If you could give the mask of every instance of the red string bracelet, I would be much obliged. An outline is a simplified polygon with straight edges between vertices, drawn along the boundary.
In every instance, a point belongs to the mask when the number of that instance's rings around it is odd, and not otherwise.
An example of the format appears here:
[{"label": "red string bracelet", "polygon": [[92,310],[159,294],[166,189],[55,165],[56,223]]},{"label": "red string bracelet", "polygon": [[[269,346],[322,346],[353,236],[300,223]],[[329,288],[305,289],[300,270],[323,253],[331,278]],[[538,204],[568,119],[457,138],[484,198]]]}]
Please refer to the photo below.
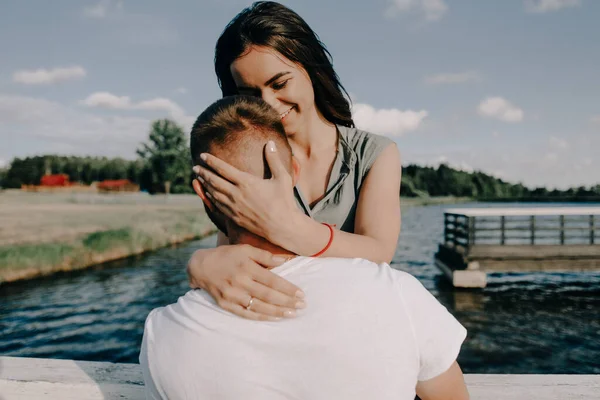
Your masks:
[{"label": "red string bracelet", "polygon": [[327,251],[331,245],[333,241],[334,235],[334,229],[331,224],[323,223],[322,224],[328,227],[330,231],[330,235],[329,240],[325,247],[322,250],[311,256],[309,257],[318,257]]}]

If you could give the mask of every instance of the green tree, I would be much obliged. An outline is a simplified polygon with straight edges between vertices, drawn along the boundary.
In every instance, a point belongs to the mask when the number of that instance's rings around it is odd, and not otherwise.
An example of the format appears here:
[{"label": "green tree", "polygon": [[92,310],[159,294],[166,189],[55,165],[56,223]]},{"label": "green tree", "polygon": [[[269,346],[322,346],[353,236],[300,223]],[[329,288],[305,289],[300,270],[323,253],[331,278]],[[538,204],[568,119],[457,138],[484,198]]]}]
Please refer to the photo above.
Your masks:
[{"label": "green tree", "polygon": [[153,122],[149,136],[149,141],[142,144],[142,148],[137,150],[137,154],[145,161],[150,181],[149,192],[162,192],[169,193],[173,190],[175,192],[181,192],[179,186],[186,185],[189,177],[191,162],[188,144],[183,129],[174,122],[168,119],[162,119]]}]

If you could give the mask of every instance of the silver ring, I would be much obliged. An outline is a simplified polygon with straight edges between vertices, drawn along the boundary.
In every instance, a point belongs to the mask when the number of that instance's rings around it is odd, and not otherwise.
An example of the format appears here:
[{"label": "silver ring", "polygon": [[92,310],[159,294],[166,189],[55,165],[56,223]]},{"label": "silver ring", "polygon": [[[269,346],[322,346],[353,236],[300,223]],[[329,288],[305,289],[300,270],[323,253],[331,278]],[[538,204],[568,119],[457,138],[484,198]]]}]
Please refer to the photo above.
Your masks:
[{"label": "silver ring", "polygon": [[250,310],[250,308],[252,305],[254,301],[254,299],[255,298],[251,297],[248,304],[245,308],[248,310]]}]

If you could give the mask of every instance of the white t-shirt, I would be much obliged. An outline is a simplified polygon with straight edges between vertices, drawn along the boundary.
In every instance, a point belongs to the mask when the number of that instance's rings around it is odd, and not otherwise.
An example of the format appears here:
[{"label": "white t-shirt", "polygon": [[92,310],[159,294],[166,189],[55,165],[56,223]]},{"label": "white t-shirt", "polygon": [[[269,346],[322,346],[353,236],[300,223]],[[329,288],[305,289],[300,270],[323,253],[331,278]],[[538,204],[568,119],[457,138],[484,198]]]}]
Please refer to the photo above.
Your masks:
[{"label": "white t-shirt", "polygon": [[242,399],[375,399],[414,400],[417,381],[431,379],[446,371],[456,359],[467,331],[412,275],[364,260],[359,259],[298,257],[273,270],[305,291],[307,307],[299,311],[297,318],[271,322],[247,320],[221,309],[207,293],[201,290],[191,290],[174,304],[153,310],[147,318],[140,357],[148,398],[233,400]]}]

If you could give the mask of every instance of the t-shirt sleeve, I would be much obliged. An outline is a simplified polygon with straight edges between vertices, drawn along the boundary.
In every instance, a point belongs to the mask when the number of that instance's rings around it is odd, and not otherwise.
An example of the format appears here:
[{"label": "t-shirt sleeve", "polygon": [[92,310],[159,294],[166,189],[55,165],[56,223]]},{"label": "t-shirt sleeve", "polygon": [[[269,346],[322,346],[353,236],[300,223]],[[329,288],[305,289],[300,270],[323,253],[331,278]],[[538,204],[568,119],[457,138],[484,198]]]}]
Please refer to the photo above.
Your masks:
[{"label": "t-shirt sleeve", "polygon": [[400,292],[403,304],[411,322],[419,355],[419,366],[418,381],[425,381],[436,377],[448,370],[452,364],[456,360],[462,344],[466,337],[466,330],[442,304],[414,277],[408,274],[402,274],[400,278]]},{"label": "t-shirt sleeve", "polygon": [[360,174],[363,180],[367,175],[376,160],[384,149],[394,141],[384,136],[364,132],[360,132],[364,135],[358,140],[356,151],[360,159],[359,165],[360,167]]},{"label": "t-shirt sleeve", "polygon": [[162,396],[160,394],[152,375],[151,369],[152,349],[152,321],[157,311],[156,309],[151,311],[146,320],[139,358],[140,366],[142,370],[145,386],[145,393],[146,399],[157,400],[162,400]]}]

